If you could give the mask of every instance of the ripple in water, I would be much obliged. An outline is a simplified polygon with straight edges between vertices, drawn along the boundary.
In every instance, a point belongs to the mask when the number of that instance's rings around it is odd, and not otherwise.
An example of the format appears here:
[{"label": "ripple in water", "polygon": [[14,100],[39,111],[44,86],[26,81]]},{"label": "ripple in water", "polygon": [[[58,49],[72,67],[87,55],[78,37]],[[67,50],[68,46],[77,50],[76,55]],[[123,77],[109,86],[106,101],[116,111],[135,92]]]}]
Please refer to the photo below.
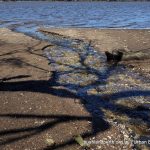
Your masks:
[{"label": "ripple in water", "polygon": [[125,3],[115,2],[72,2],[68,3],[66,2],[16,2],[14,3],[10,2],[5,3],[0,3],[0,27],[8,27],[13,28],[17,30],[18,25],[24,27],[24,28],[29,27],[34,29],[40,26],[55,27],[85,27],[106,28],[150,28],[150,20],[149,16],[150,12],[150,3],[146,2],[123,2]]}]

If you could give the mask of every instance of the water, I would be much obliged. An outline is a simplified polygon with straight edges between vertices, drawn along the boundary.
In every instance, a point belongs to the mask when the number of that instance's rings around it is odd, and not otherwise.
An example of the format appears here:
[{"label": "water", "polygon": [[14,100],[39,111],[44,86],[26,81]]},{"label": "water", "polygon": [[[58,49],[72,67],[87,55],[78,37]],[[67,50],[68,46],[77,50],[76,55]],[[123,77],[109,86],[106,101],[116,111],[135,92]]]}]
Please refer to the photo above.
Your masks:
[{"label": "water", "polygon": [[18,31],[31,32],[37,28],[41,26],[50,27],[77,27],[112,28],[130,28],[128,29],[150,28],[150,2],[91,2],[34,2],[2,2],[0,5],[0,27],[8,27],[12,29],[18,29]]}]

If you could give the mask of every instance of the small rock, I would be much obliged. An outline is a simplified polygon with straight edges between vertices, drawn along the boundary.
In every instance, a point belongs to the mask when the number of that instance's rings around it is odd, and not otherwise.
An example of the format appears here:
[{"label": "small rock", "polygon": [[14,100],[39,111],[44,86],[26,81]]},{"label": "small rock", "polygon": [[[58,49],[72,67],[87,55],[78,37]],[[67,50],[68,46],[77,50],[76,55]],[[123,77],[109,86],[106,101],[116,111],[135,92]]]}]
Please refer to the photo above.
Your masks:
[{"label": "small rock", "polygon": [[51,138],[47,138],[46,141],[46,143],[49,145],[47,146],[51,146],[55,145],[55,141]]},{"label": "small rock", "polygon": [[78,135],[74,137],[75,141],[82,147],[86,145],[85,144],[83,138],[82,139],[81,135]]},{"label": "small rock", "polygon": [[101,146],[97,146],[97,149],[101,149]]},{"label": "small rock", "polygon": [[24,94],[22,93],[19,94],[22,96],[24,96]]}]

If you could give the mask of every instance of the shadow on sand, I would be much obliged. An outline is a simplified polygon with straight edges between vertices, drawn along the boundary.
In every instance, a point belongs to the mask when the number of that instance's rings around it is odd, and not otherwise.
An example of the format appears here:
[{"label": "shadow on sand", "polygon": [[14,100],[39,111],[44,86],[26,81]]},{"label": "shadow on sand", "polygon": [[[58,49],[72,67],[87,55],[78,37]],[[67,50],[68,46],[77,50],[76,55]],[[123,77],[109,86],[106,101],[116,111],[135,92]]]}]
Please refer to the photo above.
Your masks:
[{"label": "shadow on sand", "polygon": [[[4,81],[10,81],[8,82],[0,82],[0,91],[5,91],[11,92],[22,91],[40,93],[44,93],[53,95],[61,97],[67,97],[75,99],[76,98],[80,99],[86,109],[91,115],[90,117],[81,116],[59,115],[44,115],[40,114],[35,115],[29,114],[1,114],[0,117],[5,118],[20,119],[53,119],[53,121],[49,121],[44,124],[36,126],[33,126],[25,128],[19,128],[0,131],[0,138],[7,137],[5,140],[0,142],[1,146],[23,139],[28,138],[34,135],[38,134],[51,128],[59,124],[66,122],[74,121],[78,120],[81,121],[83,120],[92,121],[92,130],[81,135],[84,138],[92,136],[109,129],[111,125],[103,118],[106,118],[104,112],[103,114],[102,108],[113,112],[117,112],[119,116],[119,114],[126,114],[130,118],[136,118],[140,119],[144,121],[148,119],[148,114],[143,115],[135,108],[132,109],[128,107],[117,104],[114,102],[119,99],[133,97],[146,96],[150,96],[150,90],[127,90],[111,93],[99,95],[97,94],[87,94],[80,96],[76,91],[72,92],[68,87],[77,87],[80,89],[85,89],[85,88],[89,89],[93,86],[97,86],[97,85],[101,84],[102,75],[101,75],[100,71],[85,64],[86,57],[83,57],[79,52],[78,56],[79,55],[81,67],[77,67],[74,65],[65,65],[72,69],[69,71],[61,71],[57,70],[53,71],[51,77],[48,81],[44,80],[35,80],[19,81],[15,81],[11,82],[10,79],[17,79],[26,78],[29,76],[17,76],[6,79]],[[88,85],[77,85],[73,83],[67,83],[67,84],[59,82],[60,76],[64,74],[72,73],[83,70],[88,74],[92,74],[97,77],[97,80],[93,82]],[[111,76],[118,66],[117,64],[108,64],[103,75],[103,81],[107,81],[107,79]],[[11,63],[15,66],[29,65],[38,69],[46,71],[38,66],[31,65],[21,60],[5,60],[0,60],[0,63]],[[68,145],[75,143],[73,138],[61,144],[58,144],[53,147],[49,147],[44,149],[50,149],[63,148]],[[104,87],[108,82],[103,82]],[[58,89],[54,87],[63,87]],[[95,110],[99,111],[95,113]],[[24,135],[20,135],[21,132]],[[13,138],[12,135],[16,135]]]}]

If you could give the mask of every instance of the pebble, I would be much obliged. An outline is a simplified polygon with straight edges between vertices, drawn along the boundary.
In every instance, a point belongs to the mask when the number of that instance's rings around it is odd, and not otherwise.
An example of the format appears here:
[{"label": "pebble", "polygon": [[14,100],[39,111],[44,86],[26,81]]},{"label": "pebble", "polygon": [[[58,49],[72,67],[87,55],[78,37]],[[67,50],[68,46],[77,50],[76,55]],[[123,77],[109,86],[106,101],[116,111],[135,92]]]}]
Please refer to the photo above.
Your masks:
[{"label": "pebble", "polygon": [[22,96],[24,96],[24,94],[22,93],[19,94]]},{"label": "pebble", "polygon": [[97,149],[101,149],[102,147],[101,146],[97,146]]},{"label": "pebble", "polygon": [[48,138],[47,137],[46,142],[48,145],[48,146],[52,146],[56,143],[55,142],[52,138]]},{"label": "pebble", "polygon": [[107,136],[110,140],[112,137],[108,136]]}]

